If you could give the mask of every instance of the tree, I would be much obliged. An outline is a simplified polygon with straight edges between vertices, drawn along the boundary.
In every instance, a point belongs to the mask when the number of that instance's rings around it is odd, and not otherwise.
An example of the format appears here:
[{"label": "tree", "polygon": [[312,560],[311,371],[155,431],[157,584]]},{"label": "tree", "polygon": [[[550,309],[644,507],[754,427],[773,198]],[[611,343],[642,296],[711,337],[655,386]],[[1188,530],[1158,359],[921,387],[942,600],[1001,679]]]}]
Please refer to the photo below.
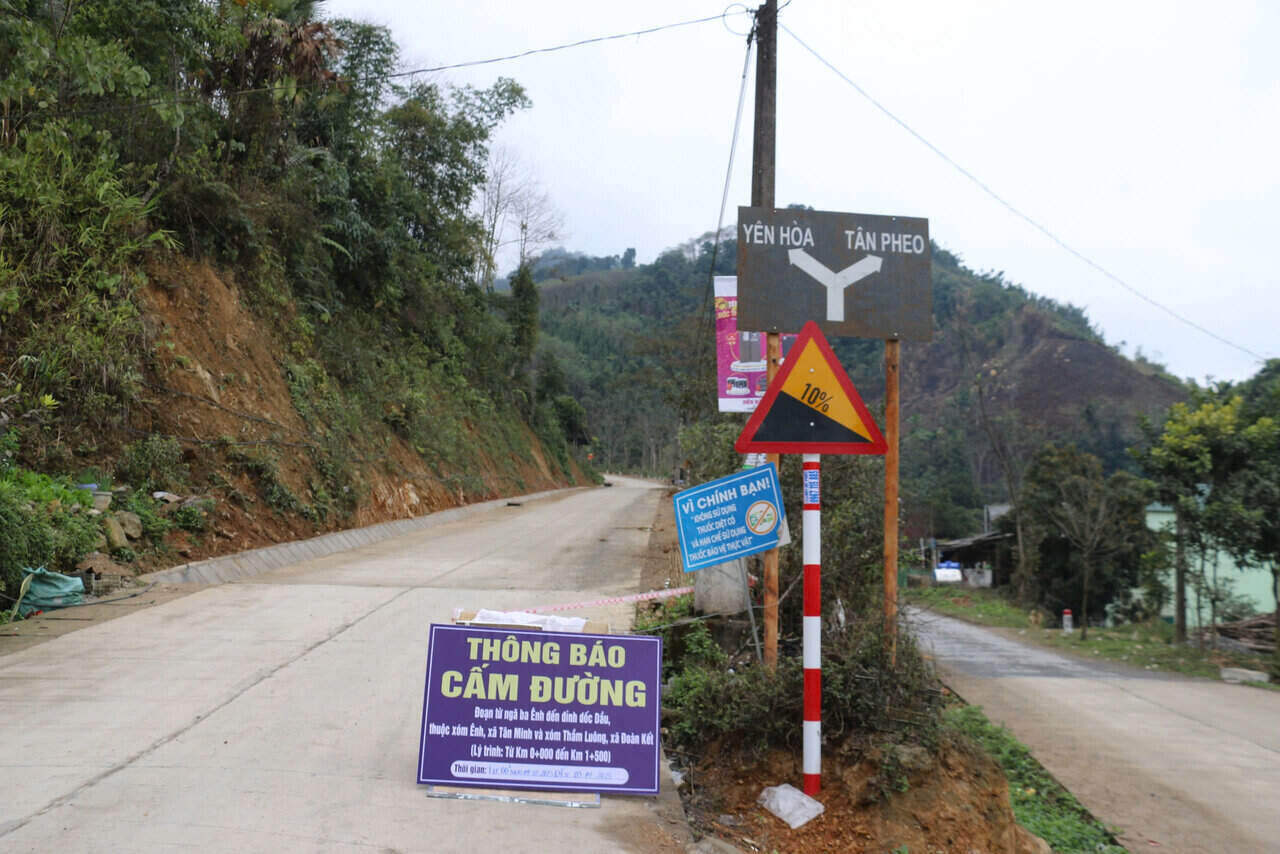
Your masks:
[{"label": "tree", "polygon": [[1207,548],[1213,531],[1223,534],[1231,528],[1223,521],[1222,508],[1211,511],[1220,521],[1211,528],[1206,526],[1207,508],[1221,499],[1223,486],[1248,457],[1240,442],[1242,398],[1219,399],[1213,393],[1201,393],[1198,404],[1177,403],[1171,408],[1161,431],[1157,433],[1149,426],[1144,427],[1146,447],[1134,452],[1145,473],[1155,481],[1158,498],[1174,508],[1175,518],[1175,642],[1186,642],[1186,590],[1189,548]]},{"label": "tree", "polygon": [[514,356],[513,375],[522,374],[531,361],[537,341],[538,327],[538,311],[539,293],[536,285],[533,281],[527,264],[522,264],[511,281],[510,313],[509,318],[513,333]]},{"label": "tree", "polygon": [[1104,479],[1100,459],[1071,446],[1050,445],[1042,449],[1029,467],[1022,491],[1020,510],[1067,540],[1078,562],[1081,582],[1080,606],[1081,639],[1087,638],[1091,586],[1097,575],[1109,573],[1114,557],[1130,550],[1148,535],[1145,524],[1146,485],[1128,472],[1118,472]]},{"label": "tree", "polygon": [[1016,598],[1025,605],[1035,598],[1031,587],[1036,571],[1039,549],[1036,532],[1029,527],[1020,508],[1023,476],[1031,454],[1030,449],[1038,446],[1037,435],[1025,422],[1013,404],[1013,390],[1004,381],[1002,366],[994,360],[975,366],[976,342],[971,341],[967,330],[960,327],[959,342],[966,367],[969,371],[980,423],[996,461],[1007,499],[1013,506],[1012,514],[1016,540],[1017,566],[1013,578]]},{"label": "tree", "polygon": [[490,151],[485,179],[479,190],[477,201],[483,233],[481,252],[477,255],[475,275],[477,283],[487,290],[492,291],[497,267],[497,256],[504,248],[514,245],[518,248],[518,264],[522,265],[530,261],[537,250],[563,237],[563,218],[539,183],[510,148],[498,147]]},{"label": "tree", "polygon": [[[1241,565],[1268,568],[1272,574],[1273,592],[1280,616],[1280,360],[1272,359],[1254,377],[1238,386],[1225,386],[1219,393],[1232,395],[1228,405],[1236,418],[1235,428],[1217,448],[1217,486],[1206,505],[1206,525],[1227,548]],[[1274,653],[1270,667],[1272,682],[1280,682],[1280,619],[1277,619]]]}]

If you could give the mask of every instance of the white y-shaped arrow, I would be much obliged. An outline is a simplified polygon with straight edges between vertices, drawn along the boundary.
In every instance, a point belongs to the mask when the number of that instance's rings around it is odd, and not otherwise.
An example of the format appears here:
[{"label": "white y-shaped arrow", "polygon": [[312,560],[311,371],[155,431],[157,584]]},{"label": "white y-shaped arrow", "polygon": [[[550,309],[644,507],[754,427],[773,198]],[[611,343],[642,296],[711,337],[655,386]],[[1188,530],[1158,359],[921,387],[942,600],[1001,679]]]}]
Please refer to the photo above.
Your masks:
[{"label": "white y-shaped arrow", "polygon": [[880,270],[882,265],[882,258],[870,254],[842,271],[833,272],[802,249],[791,249],[788,253],[789,262],[813,278],[827,289],[827,320],[840,322],[844,321],[844,288]]}]

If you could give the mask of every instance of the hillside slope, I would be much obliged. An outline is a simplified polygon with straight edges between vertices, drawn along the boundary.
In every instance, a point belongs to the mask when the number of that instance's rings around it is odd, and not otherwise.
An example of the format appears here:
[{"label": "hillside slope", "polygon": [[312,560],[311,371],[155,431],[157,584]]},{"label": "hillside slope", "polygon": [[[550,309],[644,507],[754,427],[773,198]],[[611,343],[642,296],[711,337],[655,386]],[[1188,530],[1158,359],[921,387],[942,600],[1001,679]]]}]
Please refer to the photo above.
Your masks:
[{"label": "hillside slope", "polygon": [[[929,343],[906,342],[902,349],[903,487],[910,536],[956,536],[971,532],[979,522],[981,505],[1008,497],[993,442],[1022,458],[1048,441],[1071,442],[1099,456],[1108,469],[1132,467],[1126,448],[1138,439],[1140,418],[1158,419],[1173,402],[1186,398],[1185,388],[1156,365],[1126,358],[1091,326],[1083,310],[1040,297],[993,274],[974,273],[948,251],[935,247],[933,273],[935,336]],[[549,348],[570,379],[570,386],[587,407],[603,458],[660,470],[684,461],[675,439],[679,425],[713,416],[715,401],[710,371],[710,332],[705,316],[711,245],[668,252],[652,264],[543,282],[544,326],[550,334]],[[883,403],[883,343],[871,339],[838,339],[832,346],[873,411]],[[732,274],[732,240],[717,252],[717,274]],[[659,420],[638,403],[659,399],[668,416]],[[623,390],[637,405],[622,403]]]},{"label": "hillside slope", "polygon": [[[151,265],[149,286],[142,292],[143,317],[154,345],[143,395],[120,439],[135,441],[137,436],[175,439],[190,472],[187,486],[215,498],[213,537],[177,537],[172,544],[182,554],[143,554],[144,563],[155,568],[176,557],[197,558],[337,529],[414,516],[465,503],[589,481],[575,463],[564,469],[527,428],[507,413],[478,424],[467,418],[452,459],[416,449],[373,411],[346,423],[325,417],[321,391],[301,387],[297,356],[282,348],[270,322],[254,315],[232,279],[204,263],[176,257]],[[444,421],[455,414],[439,412]]]},{"label": "hillside slope", "polygon": [[0,133],[0,593],[14,596],[26,566],[68,570],[95,546],[120,562],[149,565],[581,479],[575,404],[568,396],[535,394],[536,290],[499,296],[486,287],[488,233],[477,210],[493,129],[530,102],[517,82],[501,77],[485,90],[397,77],[398,47],[384,27],[323,16],[317,4],[104,1],[92,4],[22,3],[0,17],[0,100],[11,105]]}]

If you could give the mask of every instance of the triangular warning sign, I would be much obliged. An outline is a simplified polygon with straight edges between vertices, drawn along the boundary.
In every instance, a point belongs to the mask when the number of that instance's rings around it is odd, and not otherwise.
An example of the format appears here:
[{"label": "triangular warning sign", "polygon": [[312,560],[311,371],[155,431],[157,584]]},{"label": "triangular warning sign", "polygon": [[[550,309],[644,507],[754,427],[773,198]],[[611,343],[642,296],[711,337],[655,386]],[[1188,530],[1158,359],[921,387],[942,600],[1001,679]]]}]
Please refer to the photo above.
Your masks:
[{"label": "triangular warning sign", "polygon": [[887,449],[886,442],[854,386],[832,351],[816,322],[806,323],[780,370],[735,443],[737,452],[855,454],[885,454]]}]

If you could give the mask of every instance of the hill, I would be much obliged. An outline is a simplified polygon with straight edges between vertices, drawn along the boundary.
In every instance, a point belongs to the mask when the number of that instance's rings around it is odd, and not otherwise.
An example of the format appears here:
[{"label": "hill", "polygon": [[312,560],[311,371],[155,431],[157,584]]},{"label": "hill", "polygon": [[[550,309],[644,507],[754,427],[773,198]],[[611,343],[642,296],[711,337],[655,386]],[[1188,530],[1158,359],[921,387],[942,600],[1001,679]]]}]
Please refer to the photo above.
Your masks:
[{"label": "hill", "polygon": [[0,15],[0,288],[0,592],[13,596],[25,566],[69,570],[96,547],[132,568],[148,567],[430,510],[476,499],[588,480],[563,424],[576,413],[565,395],[535,400],[531,359],[537,335],[536,308],[485,290],[474,278],[485,246],[484,225],[473,212],[494,128],[530,103],[517,83],[504,78],[484,90],[394,79],[399,53],[388,31],[373,25],[320,18],[316,4],[207,3],[202,0],[106,1],[89,5],[21,2]]},{"label": "hill", "polygon": [[[1125,449],[1138,439],[1140,418],[1157,418],[1187,394],[1183,386],[1155,364],[1126,358],[1094,329],[1082,309],[1037,296],[997,275],[970,271],[954,254],[935,246],[933,254],[934,339],[926,344],[905,344],[902,357],[903,489],[910,536],[957,536],[975,531],[983,504],[1008,500],[1000,455],[1026,461],[1035,448],[1050,440],[1070,442],[1101,457],[1108,470],[1132,467]],[[543,326],[547,333],[547,354],[563,367],[572,391],[584,402],[602,460],[668,474],[686,456],[677,439],[679,426],[715,416],[706,295],[713,247],[703,238],[633,270],[614,270],[542,282]],[[882,342],[841,338],[832,345],[866,401],[875,409],[883,399]],[[716,251],[716,274],[731,275],[735,248],[731,240]]]}]

